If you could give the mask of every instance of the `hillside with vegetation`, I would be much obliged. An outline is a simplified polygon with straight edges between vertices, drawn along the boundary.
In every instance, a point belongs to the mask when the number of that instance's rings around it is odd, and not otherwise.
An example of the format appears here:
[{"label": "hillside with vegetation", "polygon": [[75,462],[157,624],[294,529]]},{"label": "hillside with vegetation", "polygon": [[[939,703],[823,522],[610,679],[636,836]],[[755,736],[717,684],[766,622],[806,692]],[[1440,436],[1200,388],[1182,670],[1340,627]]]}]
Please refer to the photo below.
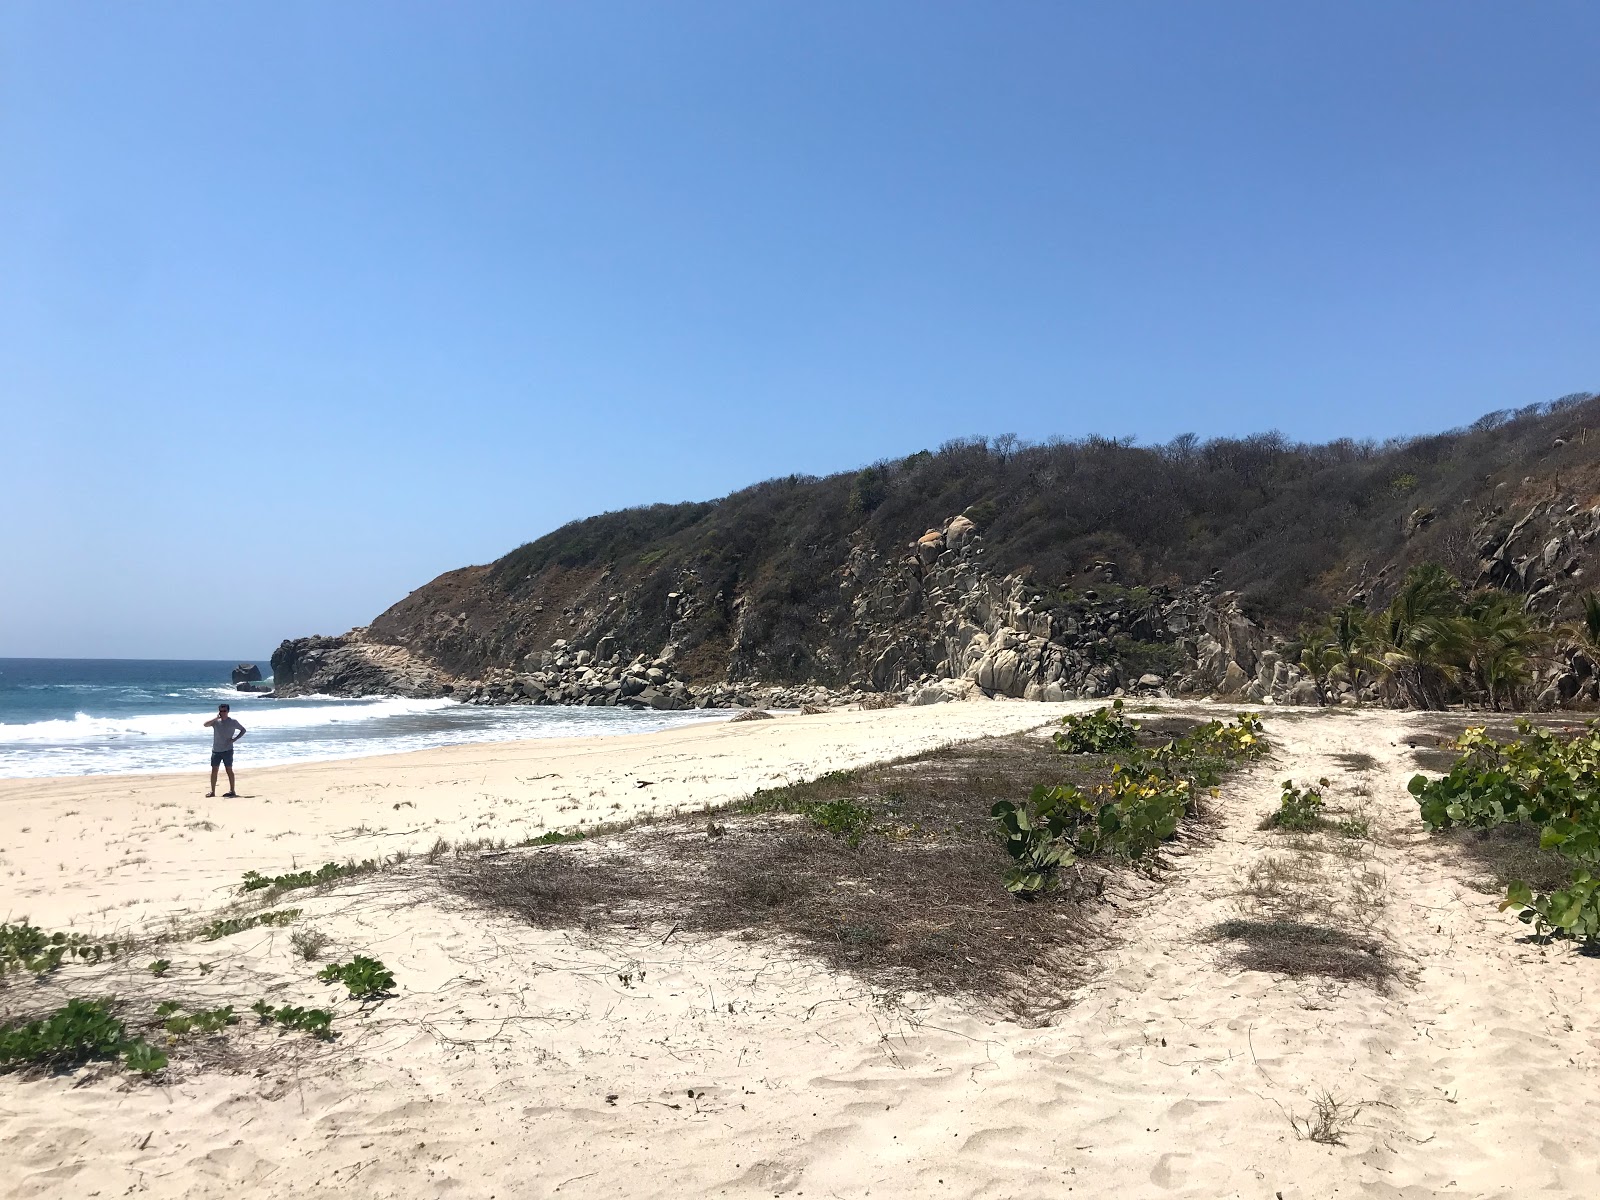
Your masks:
[{"label": "hillside with vegetation", "polygon": [[[1067,692],[1105,694],[1149,680],[1186,680],[1188,691],[1228,689],[1228,664],[1240,667],[1231,685],[1307,702],[1370,689],[1416,706],[1457,698],[1526,703],[1555,685],[1562,700],[1593,690],[1592,678],[1558,631],[1582,620],[1582,595],[1595,577],[1600,515],[1600,397],[1586,393],[1481,418],[1462,430],[1387,442],[1292,443],[1277,433],[1203,441],[1189,434],[1157,446],[1107,436],[1029,445],[1008,437],[965,439],[833,476],[772,479],[719,499],[627,509],[572,522],[487,564],[442,574],[327,650],[357,644],[404,656],[420,691],[501,677],[482,697],[592,702],[599,693],[572,692],[570,672],[614,663],[612,699],[628,691],[626,667],[656,670],[685,688],[761,683],[888,691],[962,677],[990,692],[1042,695],[1052,683]],[[311,678],[309,640],[287,643],[274,663],[280,686]],[[539,675],[520,692],[506,678]]]}]

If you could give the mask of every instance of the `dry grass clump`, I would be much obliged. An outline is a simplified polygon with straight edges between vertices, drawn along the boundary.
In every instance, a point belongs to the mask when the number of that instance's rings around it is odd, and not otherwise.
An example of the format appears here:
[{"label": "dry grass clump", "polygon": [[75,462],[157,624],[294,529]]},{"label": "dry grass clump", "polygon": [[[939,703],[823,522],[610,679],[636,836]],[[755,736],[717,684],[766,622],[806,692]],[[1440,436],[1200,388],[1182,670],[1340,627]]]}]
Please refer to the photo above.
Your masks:
[{"label": "dry grass clump", "polygon": [[1412,750],[1411,758],[1416,769],[1427,772],[1448,773],[1459,758],[1459,752],[1444,746],[1431,747],[1419,745]]},{"label": "dry grass clump", "polygon": [[1311,1111],[1304,1118],[1290,1114],[1290,1122],[1297,1137],[1328,1145],[1342,1145],[1346,1134],[1354,1124],[1364,1105],[1340,1100],[1327,1090],[1322,1090],[1313,1100]]},{"label": "dry grass clump", "polygon": [[1344,930],[1307,921],[1234,919],[1211,926],[1205,933],[1208,941],[1232,943],[1227,956],[1239,968],[1285,975],[1294,978],[1315,977],[1356,982],[1381,988],[1390,983],[1396,974],[1380,940],[1360,937]]},{"label": "dry grass clump", "polygon": [[308,927],[295,931],[291,936],[291,948],[305,961],[315,961],[319,959],[329,940],[326,934],[313,928]]},{"label": "dry grass clump", "polygon": [[814,781],[762,792],[713,816],[683,817],[574,844],[521,850],[493,859],[441,861],[443,886],[470,903],[512,914],[542,927],[668,927],[672,931],[778,937],[880,987],[1000,999],[1023,1013],[1047,1006],[1075,983],[1074,963],[1097,937],[1088,907],[1118,869],[1107,863],[1082,863],[1062,875],[1060,886],[1030,902],[1012,897],[1001,884],[1010,860],[990,830],[989,810],[998,799],[1024,797],[1034,786],[1069,783],[1088,788],[1109,778],[1109,763],[1096,757],[1059,755],[1042,739],[1021,736],[981,740],[861,771],[835,772]]},{"label": "dry grass clump", "polygon": [[1314,914],[1326,908],[1326,893],[1331,889],[1331,880],[1318,857],[1311,852],[1298,850],[1292,853],[1268,854],[1249,865],[1240,894],[1253,901],[1257,909],[1273,919],[1293,919],[1303,914]]},{"label": "dry grass clump", "polygon": [[1380,764],[1378,759],[1373,755],[1363,752],[1339,752],[1331,755],[1335,762],[1347,772],[1362,774],[1370,773],[1379,769]]},{"label": "dry grass clump", "polygon": [[1572,863],[1557,851],[1540,848],[1540,827],[1530,824],[1508,824],[1489,829],[1458,827],[1435,832],[1433,838],[1450,845],[1480,873],[1469,881],[1475,889],[1488,894],[1503,895],[1511,882],[1520,880],[1529,884],[1536,892],[1547,893],[1567,887],[1572,879]]}]

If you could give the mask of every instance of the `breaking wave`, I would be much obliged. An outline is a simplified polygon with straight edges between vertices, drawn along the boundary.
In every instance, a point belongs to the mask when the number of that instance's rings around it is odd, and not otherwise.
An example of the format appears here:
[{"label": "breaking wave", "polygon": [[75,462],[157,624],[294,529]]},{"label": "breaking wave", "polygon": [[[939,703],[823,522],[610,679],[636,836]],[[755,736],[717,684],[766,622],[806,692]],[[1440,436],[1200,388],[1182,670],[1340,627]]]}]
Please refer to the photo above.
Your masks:
[{"label": "breaking wave", "polygon": [[[607,736],[658,731],[700,721],[727,718],[721,711],[657,712],[605,708],[479,707],[446,700],[296,698],[292,700],[245,699],[220,688],[231,699],[234,714],[249,731],[237,750],[237,769],[306,761],[344,759],[453,745],[541,738]],[[0,725],[0,778],[26,778],[68,775],[208,770],[211,737],[203,725],[215,710],[100,716],[81,711],[71,718]]]}]

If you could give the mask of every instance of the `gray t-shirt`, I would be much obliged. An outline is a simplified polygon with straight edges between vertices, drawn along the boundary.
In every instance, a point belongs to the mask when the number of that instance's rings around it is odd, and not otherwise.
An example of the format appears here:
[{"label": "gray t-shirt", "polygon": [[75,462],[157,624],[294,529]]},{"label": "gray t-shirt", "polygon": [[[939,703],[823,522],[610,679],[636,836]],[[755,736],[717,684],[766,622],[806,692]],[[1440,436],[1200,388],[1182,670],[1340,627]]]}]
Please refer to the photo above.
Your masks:
[{"label": "gray t-shirt", "polygon": [[219,720],[212,726],[213,732],[213,752],[225,751],[231,748],[236,732],[243,733],[245,728],[236,720],[230,716]]}]

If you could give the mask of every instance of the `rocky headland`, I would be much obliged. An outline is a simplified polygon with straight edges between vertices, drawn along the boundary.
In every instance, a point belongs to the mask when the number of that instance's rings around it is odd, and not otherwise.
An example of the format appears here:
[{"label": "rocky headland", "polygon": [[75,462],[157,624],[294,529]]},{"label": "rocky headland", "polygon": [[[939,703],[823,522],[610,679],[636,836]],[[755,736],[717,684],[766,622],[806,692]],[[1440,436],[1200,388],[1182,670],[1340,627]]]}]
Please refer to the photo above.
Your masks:
[{"label": "rocky headland", "polygon": [[[643,708],[827,706],[851,701],[924,703],[980,695],[1040,701],[1153,693],[1317,706],[1375,697],[1374,681],[1307,656],[1306,623],[1340,605],[1382,607],[1414,564],[1440,562],[1465,589],[1495,590],[1551,629],[1571,616],[1600,563],[1600,456],[1586,442],[1587,423],[1600,419],[1600,399],[1585,396],[1485,418],[1468,430],[1400,443],[1292,446],[1273,436],[1145,448],[1100,439],[1035,447],[976,439],[831,478],[775,480],[714,502],[651,506],[574,522],[493,562],[448,572],[350,633],[285,640],[271,660],[279,694],[446,696],[478,704],[578,704]],[[1595,698],[1600,682],[1591,654],[1566,650],[1541,657],[1528,694],[1543,705]]]},{"label": "rocky headland", "polygon": [[[1272,637],[1242,612],[1236,594],[1218,590],[1213,579],[1176,592],[1164,587],[1131,591],[1115,584],[1115,564],[1096,563],[1109,595],[1088,588],[1072,616],[1051,612],[1020,575],[996,576],[983,565],[984,544],[972,519],[958,514],[920,537],[888,563],[856,545],[840,575],[839,590],[849,601],[849,624],[844,640],[854,648],[851,677],[845,687],[686,677],[681,668],[682,647],[673,639],[638,653],[610,631],[638,597],[614,594],[594,610],[580,603],[566,610],[567,635],[540,647],[516,647],[507,663],[490,663],[473,675],[449,673],[406,645],[382,641],[373,627],[360,627],[340,636],[285,640],[271,658],[278,694],[448,696],[473,704],[559,704],[662,709],[832,706],[878,696],[919,705],[978,696],[1054,701],[1135,693],[1232,696],[1255,701],[1317,705],[1333,699],[1272,648]],[[1174,665],[1169,675],[1128,663],[1117,646],[1136,645]],[[681,620],[703,603],[691,577],[667,597]]]}]

